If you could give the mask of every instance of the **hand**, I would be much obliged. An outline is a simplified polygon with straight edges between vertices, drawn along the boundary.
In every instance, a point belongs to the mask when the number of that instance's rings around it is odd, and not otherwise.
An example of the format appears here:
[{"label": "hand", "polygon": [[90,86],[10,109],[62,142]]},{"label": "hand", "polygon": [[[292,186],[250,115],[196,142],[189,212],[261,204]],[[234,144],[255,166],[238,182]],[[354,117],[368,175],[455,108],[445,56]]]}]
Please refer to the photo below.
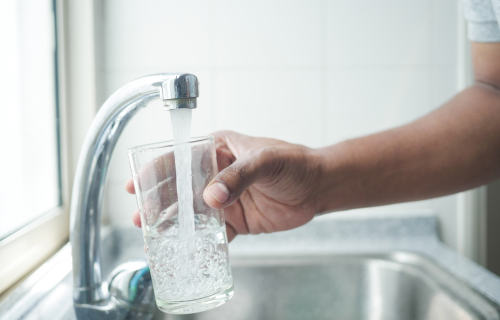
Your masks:
[{"label": "hand", "polygon": [[[217,209],[224,209],[228,237],[230,242],[237,234],[252,234],[267,233],[292,229],[303,225],[311,220],[316,212],[316,195],[315,188],[318,184],[321,173],[320,163],[314,150],[300,145],[296,145],[273,139],[251,137],[229,131],[223,131],[214,133],[217,153],[217,161],[219,173],[207,187],[203,194],[203,198],[210,207]],[[132,178],[126,182],[125,188],[130,193],[135,193]],[[134,225],[140,227],[139,211],[135,210],[132,218]]]}]

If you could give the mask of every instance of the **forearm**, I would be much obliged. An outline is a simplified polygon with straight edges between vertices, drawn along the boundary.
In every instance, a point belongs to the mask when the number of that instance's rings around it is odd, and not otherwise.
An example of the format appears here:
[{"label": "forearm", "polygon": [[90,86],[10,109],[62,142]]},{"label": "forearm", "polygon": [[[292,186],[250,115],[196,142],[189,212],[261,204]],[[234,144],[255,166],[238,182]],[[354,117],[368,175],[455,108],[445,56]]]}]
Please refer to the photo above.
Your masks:
[{"label": "forearm", "polygon": [[317,150],[318,163],[322,173],[316,194],[316,209],[318,213],[418,200],[451,194],[478,186],[500,177],[500,91],[490,86],[477,84],[462,92],[440,108],[426,116],[405,126],[368,136],[343,142],[333,146]]}]

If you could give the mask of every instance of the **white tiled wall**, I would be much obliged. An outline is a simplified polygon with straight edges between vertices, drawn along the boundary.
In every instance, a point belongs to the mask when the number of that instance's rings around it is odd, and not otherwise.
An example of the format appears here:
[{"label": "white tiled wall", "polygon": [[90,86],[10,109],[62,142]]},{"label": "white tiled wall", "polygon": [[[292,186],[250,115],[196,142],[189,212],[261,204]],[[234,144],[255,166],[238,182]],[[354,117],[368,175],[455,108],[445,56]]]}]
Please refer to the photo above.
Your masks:
[{"label": "white tiled wall", "polygon": [[327,34],[328,66],[425,66],[430,63],[431,5],[431,0],[412,1],[408,0],[397,1],[393,0],[385,0],[373,1],[369,0],[343,1],[327,1]]},{"label": "white tiled wall", "polygon": [[[193,135],[203,135],[219,129],[229,129],[252,135],[269,136],[314,147],[324,146],[344,139],[378,131],[408,122],[430,111],[456,93],[458,1],[454,0],[361,0],[355,1],[333,0],[261,0],[245,1],[223,0],[104,0],[102,17],[103,57],[100,71],[105,94],[109,95],[121,86],[138,77],[157,72],[180,71],[197,74],[200,82],[199,108],[193,112]],[[136,206],[134,197],[124,193],[123,183],[130,176],[125,149],[131,146],[171,139],[169,115],[155,103],[139,113],[125,130],[113,156],[107,188],[105,213],[115,223],[130,224],[130,215]],[[435,212],[441,217],[443,239],[452,246],[456,246],[456,195],[444,198],[372,209],[363,209],[364,214],[374,211]]]},{"label": "white tiled wall", "polygon": [[282,0],[264,0],[242,1],[227,0],[213,2],[214,35],[215,61],[216,66],[222,68],[240,68],[245,67],[273,69],[280,67],[287,69],[295,69],[307,67],[319,67],[321,62],[321,1],[317,0],[298,1]]}]

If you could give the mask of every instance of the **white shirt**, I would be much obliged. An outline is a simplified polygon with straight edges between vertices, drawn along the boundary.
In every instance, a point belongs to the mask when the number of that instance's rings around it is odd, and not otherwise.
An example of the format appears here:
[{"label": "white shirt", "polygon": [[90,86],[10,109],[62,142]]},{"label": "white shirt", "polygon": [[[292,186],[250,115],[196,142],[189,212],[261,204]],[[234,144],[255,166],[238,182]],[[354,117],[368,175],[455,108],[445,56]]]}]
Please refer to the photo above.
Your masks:
[{"label": "white shirt", "polygon": [[500,42],[500,28],[499,24],[500,18],[500,0],[463,0],[465,17],[468,22],[468,34],[470,40],[480,42]]}]

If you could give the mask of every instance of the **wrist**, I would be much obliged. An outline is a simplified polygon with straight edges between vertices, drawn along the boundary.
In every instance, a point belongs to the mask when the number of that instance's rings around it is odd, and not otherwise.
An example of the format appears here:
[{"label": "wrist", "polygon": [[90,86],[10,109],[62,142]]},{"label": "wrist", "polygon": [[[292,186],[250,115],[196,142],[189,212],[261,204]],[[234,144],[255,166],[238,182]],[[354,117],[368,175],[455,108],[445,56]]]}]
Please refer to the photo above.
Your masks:
[{"label": "wrist", "polygon": [[315,214],[322,214],[330,212],[350,209],[348,194],[343,194],[342,190],[346,191],[346,183],[347,169],[349,163],[346,150],[348,146],[348,142],[342,142],[332,146],[322,148],[314,149],[312,153],[313,162],[317,171],[317,181],[314,192],[315,196]]}]

